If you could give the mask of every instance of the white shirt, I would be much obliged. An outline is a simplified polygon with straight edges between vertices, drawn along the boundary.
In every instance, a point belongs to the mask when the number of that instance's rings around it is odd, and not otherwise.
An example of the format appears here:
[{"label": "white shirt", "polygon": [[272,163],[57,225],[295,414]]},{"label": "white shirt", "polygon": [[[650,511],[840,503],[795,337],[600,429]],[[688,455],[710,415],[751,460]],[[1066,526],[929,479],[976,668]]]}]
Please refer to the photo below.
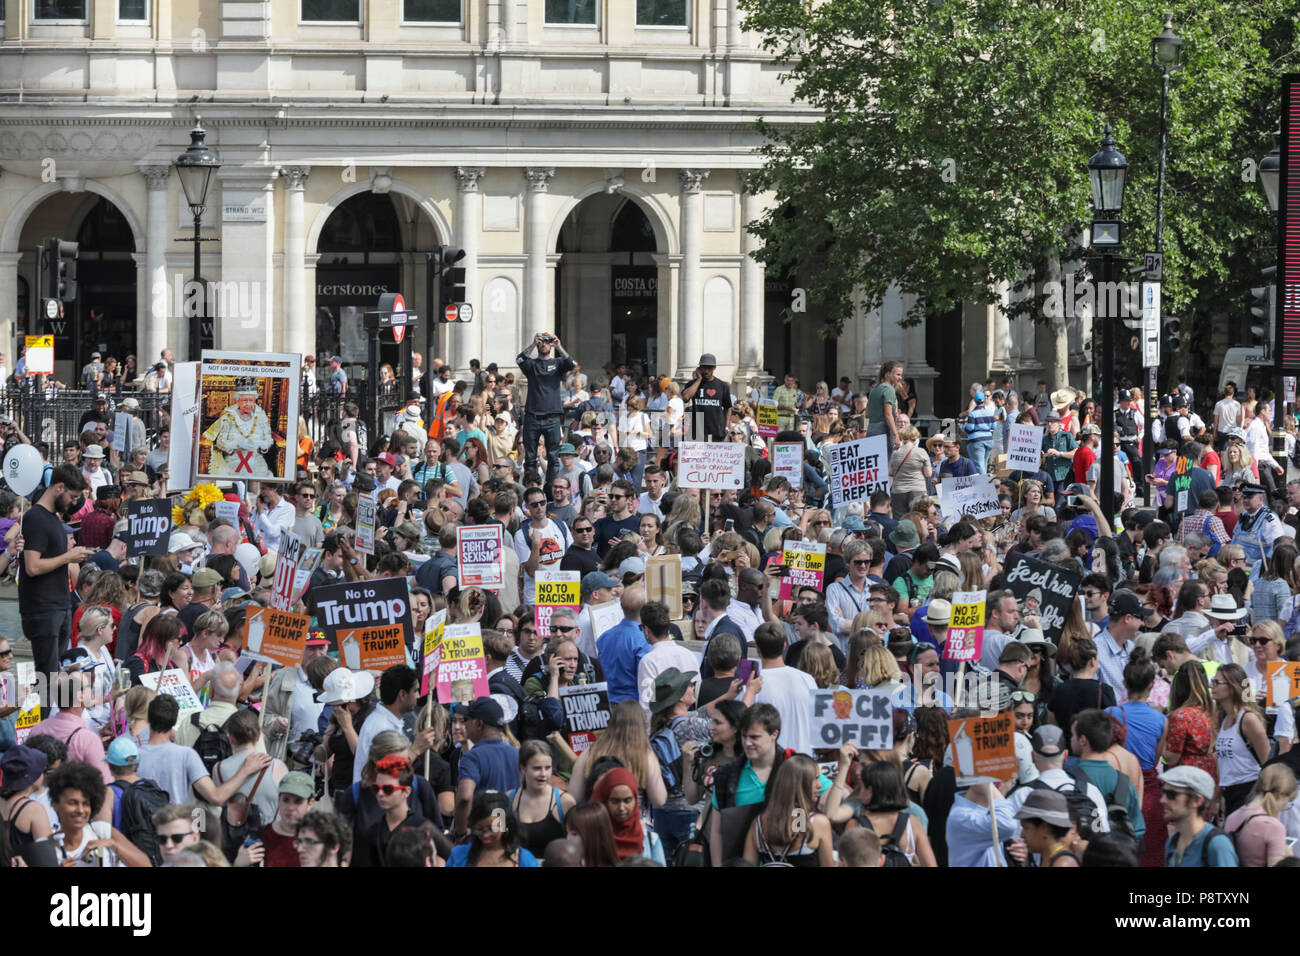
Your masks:
[{"label": "white shirt", "polygon": [[811,723],[811,695],[817,688],[814,679],[808,674],[796,668],[782,666],[762,669],[762,687],[755,698],[755,703],[767,703],[775,707],[781,716],[781,730],[778,746],[793,748],[800,753],[811,755],[814,744]]},{"label": "white shirt", "polygon": [[741,630],[747,641],[753,642],[755,629],[763,623],[761,608],[752,607],[734,597],[730,602],[725,613]]},{"label": "white shirt", "polygon": [[675,667],[683,673],[698,673],[699,663],[694,653],[687,649],[682,643],[669,639],[654,644],[638,663],[637,682],[640,703],[646,711],[648,721],[650,717],[649,706],[654,697],[654,683],[658,675],[670,667]]},{"label": "white shirt", "polygon": [[316,731],[324,705],[316,702],[314,698],[315,690],[305,676],[303,668],[299,667],[297,681],[295,685],[291,705],[290,726],[288,740],[290,744],[299,740],[303,733]]},{"label": "white shirt", "polygon": [[[539,547],[538,569],[557,569],[567,549],[567,539],[555,521],[548,518],[545,525],[532,527],[540,527],[543,533],[543,539]],[[531,554],[531,540],[522,527],[514,535],[514,547],[521,566],[527,563]],[[525,571],[523,592],[521,596],[526,602],[535,599],[535,576]]]},{"label": "white shirt", "polygon": [[662,490],[659,500],[653,499],[648,491],[640,494],[637,512],[638,515],[652,514],[657,515],[662,521],[665,516],[662,508],[663,494]]},{"label": "white shirt", "polygon": [[1238,425],[1242,408],[1241,404],[1234,398],[1225,397],[1214,406],[1214,418],[1216,431],[1223,434],[1230,428]]},{"label": "white shirt", "polygon": [[287,499],[281,498],[280,502],[269,511],[254,509],[252,525],[261,535],[263,545],[269,551],[278,551],[281,532],[285,530],[292,531],[296,515],[296,509]]},{"label": "white shirt", "polygon": [[1252,455],[1258,463],[1272,467],[1277,465],[1270,452],[1270,432],[1264,425],[1262,419],[1254,417],[1246,429],[1245,444]]},{"label": "white shirt", "polygon": [[109,485],[112,481],[110,476],[102,463],[94,472],[87,471],[83,468],[82,474],[88,486],[86,496],[88,500],[94,500],[95,492],[101,487]]},{"label": "white shirt", "polygon": [[[1076,790],[1075,781],[1066,770],[1053,768],[1041,771],[1036,778],[1049,787],[1062,792]],[[1088,781],[1086,793],[1098,810],[1094,828],[1098,832],[1109,832],[1109,820],[1105,800],[1099,789]],[[1018,811],[1024,804],[1029,795],[1035,788],[1022,787],[1013,791],[1008,797],[1014,811]]]},{"label": "white shirt", "polygon": [[450,378],[445,382],[441,381],[439,378],[435,377],[432,382],[431,389],[432,397],[435,398],[454,390],[455,382]]},{"label": "white shirt", "polygon": [[385,706],[381,704],[373,708],[360,729],[354,760],[354,768],[353,783],[360,783],[362,770],[369,758],[369,751],[374,738],[383,731],[392,730],[403,732],[403,725],[401,719],[397,717]]}]

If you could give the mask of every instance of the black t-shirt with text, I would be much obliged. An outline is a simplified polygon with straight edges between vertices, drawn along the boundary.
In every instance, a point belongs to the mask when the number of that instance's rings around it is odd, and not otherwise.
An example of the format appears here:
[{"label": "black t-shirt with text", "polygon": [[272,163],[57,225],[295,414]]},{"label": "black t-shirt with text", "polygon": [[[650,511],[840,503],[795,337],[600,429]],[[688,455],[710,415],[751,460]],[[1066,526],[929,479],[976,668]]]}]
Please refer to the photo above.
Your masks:
[{"label": "black t-shirt with text", "polygon": [[[23,572],[19,581],[19,610],[23,618],[48,613],[62,613],[70,608],[69,575],[67,565],[63,565],[45,574],[33,575]],[[62,520],[38,503],[32,505],[23,518],[22,529],[25,550],[39,553],[42,558],[52,558],[65,554],[68,549],[67,533]]]},{"label": "black t-shirt with text", "polygon": [[734,403],[728,384],[715,377],[710,381],[701,381],[691,403],[693,416],[689,438],[693,441],[720,441],[725,439],[726,431],[726,412]]}]

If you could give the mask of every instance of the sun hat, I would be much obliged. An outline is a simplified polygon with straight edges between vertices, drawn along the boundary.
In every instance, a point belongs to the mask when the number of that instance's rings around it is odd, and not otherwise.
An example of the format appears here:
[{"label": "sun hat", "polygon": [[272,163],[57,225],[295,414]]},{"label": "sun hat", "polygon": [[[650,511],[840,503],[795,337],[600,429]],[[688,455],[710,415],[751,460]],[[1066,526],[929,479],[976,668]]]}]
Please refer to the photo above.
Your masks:
[{"label": "sun hat", "polygon": [[656,675],[653,687],[654,695],[649,707],[650,713],[658,713],[675,705],[681,698],[697,676],[697,672],[682,672],[678,668],[670,666]]},{"label": "sun hat", "polygon": [[364,671],[354,672],[345,667],[339,667],[329,673],[323,680],[321,692],[316,695],[316,702],[325,705],[339,705],[365,698],[374,690],[375,682],[374,674]]}]

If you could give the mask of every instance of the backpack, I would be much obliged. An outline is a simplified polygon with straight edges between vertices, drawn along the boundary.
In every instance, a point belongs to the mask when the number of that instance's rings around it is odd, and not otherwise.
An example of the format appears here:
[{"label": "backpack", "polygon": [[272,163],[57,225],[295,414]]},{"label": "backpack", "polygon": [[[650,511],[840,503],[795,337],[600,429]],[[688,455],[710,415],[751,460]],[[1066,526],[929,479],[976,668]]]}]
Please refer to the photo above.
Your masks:
[{"label": "backpack", "polygon": [[[1089,839],[1096,833],[1100,815],[1095,804],[1087,793],[1089,781],[1085,773],[1075,767],[1066,770],[1073,784],[1072,788],[1066,789],[1064,784],[1059,788],[1052,787],[1040,779],[1036,779],[1025,786],[1031,789],[1050,790],[1060,793],[1066,798],[1071,819],[1075,821],[1080,831],[1080,836]],[[1125,818],[1128,814],[1124,808]]]},{"label": "backpack", "polygon": [[151,780],[139,780],[129,785],[121,781],[115,781],[110,785],[115,792],[113,824],[129,841],[149,857],[154,866],[161,866],[162,860],[158,845],[157,835],[152,820],[154,813],[170,804],[170,795]]},{"label": "backpack", "polygon": [[[898,812],[894,827],[888,835],[880,841],[882,853],[884,857],[883,867],[910,868],[912,865],[900,844],[909,826],[910,810],[905,809]],[[866,829],[874,831],[864,806],[858,813],[859,824]]]},{"label": "backpack", "polygon": [[503,670],[491,677],[489,689],[494,693],[505,693],[514,698],[518,705],[518,713],[511,729],[520,741],[544,739],[546,735],[543,729],[543,720],[537,698],[531,698],[527,696],[521,684]]},{"label": "backpack", "polygon": [[683,772],[683,754],[670,726],[660,730],[650,738],[650,744],[659,762],[661,773],[666,789],[670,794],[682,786]]},{"label": "backpack", "polygon": [[266,825],[262,819],[260,810],[253,802],[256,793],[271,765],[269,764],[259,772],[248,795],[237,793],[220,809],[220,823],[221,848],[229,861],[233,863],[248,836],[260,834]]},{"label": "backpack", "polygon": [[125,661],[134,654],[137,649],[141,628],[137,615],[144,608],[150,606],[148,602],[142,602],[128,609],[122,616],[118,631],[118,637],[115,649],[115,656],[118,661]]},{"label": "backpack", "polygon": [[[1210,534],[1210,525],[1214,515],[1206,516],[1201,532],[1206,537],[1210,540],[1211,544],[1208,553],[1209,557],[1217,556],[1223,545],[1214,535]],[[1297,446],[1300,447],[1300,442]]]},{"label": "backpack", "polygon": [[204,727],[200,725],[200,714],[191,715],[191,724],[201,732],[192,746],[198,753],[209,776],[213,775],[216,767],[220,762],[232,755],[232,748],[228,737],[224,731],[217,727],[212,726]]},{"label": "backpack", "polygon": [[1124,773],[1117,771],[1118,778],[1115,788],[1105,799],[1110,826],[1112,832],[1124,834],[1136,843],[1137,839],[1134,827],[1128,816],[1127,805],[1130,783],[1129,779]]}]

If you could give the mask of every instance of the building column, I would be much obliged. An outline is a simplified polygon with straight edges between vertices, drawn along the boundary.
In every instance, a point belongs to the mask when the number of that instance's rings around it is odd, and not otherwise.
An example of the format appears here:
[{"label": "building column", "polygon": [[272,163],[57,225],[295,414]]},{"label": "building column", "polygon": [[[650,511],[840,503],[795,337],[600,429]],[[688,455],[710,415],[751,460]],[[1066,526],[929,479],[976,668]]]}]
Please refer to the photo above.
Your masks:
[{"label": "building column", "polygon": [[168,345],[169,294],[166,259],[169,244],[168,229],[168,188],[172,167],[163,165],[143,166],[140,171],[146,180],[147,188],[146,254],[145,281],[148,294],[148,309],[137,314],[137,367],[144,370],[151,363],[157,361],[162,349]]},{"label": "building column", "polygon": [[[477,310],[480,305],[475,299],[478,294],[478,253],[481,213],[481,202],[478,183],[486,171],[484,167],[457,167],[458,201],[456,229],[460,247],[466,252],[462,264],[465,270],[466,295]],[[470,373],[469,360],[480,356],[482,345],[482,317],[477,315],[468,323],[456,323],[449,327],[448,362],[452,367],[454,378],[466,378]],[[438,320],[440,316],[432,316],[431,320]]]},{"label": "building column", "polygon": [[[261,212],[243,220],[226,220],[220,216],[220,278],[214,334],[216,348],[226,350],[274,352],[277,339],[275,296],[274,292],[276,223],[274,196],[276,171],[261,167],[232,167],[218,172],[220,191],[216,196],[209,192],[209,203],[244,205]],[[197,349],[192,347],[186,354],[190,360],[199,360]],[[215,278],[205,269],[209,282]]]},{"label": "building column", "polygon": [[550,182],[555,173],[554,167],[529,167],[524,170],[527,182],[526,228],[526,253],[523,340],[520,344],[521,350],[529,345],[537,333],[550,330],[547,322],[548,310],[547,280],[549,272],[546,243],[547,233],[546,202]]},{"label": "building column", "polygon": [[282,350],[310,354],[315,352],[315,323],[307,321],[307,300],[305,286],[305,188],[310,172],[310,166],[289,166],[281,170],[286,182],[283,260],[284,292],[284,319],[281,342]]},{"label": "building column", "polygon": [[865,391],[877,376],[882,359],[885,354],[882,314],[879,308],[869,310],[865,307],[864,294],[862,286],[855,286],[852,296],[852,323],[857,328],[859,361],[856,373],[856,389]]},{"label": "building column", "polygon": [[745,227],[762,216],[763,207],[760,197],[747,186],[742,195],[742,250],[745,255],[741,268],[740,359],[738,375],[747,379],[751,376],[761,374],[763,369],[764,309],[765,304],[764,267],[754,256],[760,247],[760,240]]},{"label": "building column", "polygon": [[[924,420],[931,424],[934,420],[934,380],[939,375],[928,363],[926,356],[926,324],[929,319],[923,315],[920,321],[903,329],[903,348],[904,376],[915,383],[917,403],[917,414],[914,420]],[[882,323],[897,325],[907,313],[907,304],[900,287],[894,282],[886,295],[882,308]]]},{"label": "building column", "polygon": [[[0,253],[0,305],[0,350],[6,353],[6,364],[11,374],[16,365],[19,349],[24,343],[20,340],[15,340],[17,333],[15,320],[17,303],[19,263],[22,257],[22,252]],[[35,318],[40,300],[39,291],[33,288],[28,298],[27,331],[29,335],[37,326]]]},{"label": "building column", "polygon": [[730,50],[735,50],[741,46],[741,39],[742,27],[738,5],[738,0],[727,0],[727,45]]},{"label": "building column", "polygon": [[702,297],[700,278],[701,269],[700,260],[702,241],[702,183],[709,175],[709,170],[683,169],[678,171],[681,188],[680,233],[681,264],[680,275],[678,377],[690,381],[703,351]]},{"label": "building column", "polygon": [[992,313],[992,345],[990,363],[990,372],[1009,372],[1014,371],[1011,363],[1013,351],[1011,324],[1008,311],[1011,300],[1011,288],[1009,283],[1003,282],[998,285],[998,301],[988,307]]}]

